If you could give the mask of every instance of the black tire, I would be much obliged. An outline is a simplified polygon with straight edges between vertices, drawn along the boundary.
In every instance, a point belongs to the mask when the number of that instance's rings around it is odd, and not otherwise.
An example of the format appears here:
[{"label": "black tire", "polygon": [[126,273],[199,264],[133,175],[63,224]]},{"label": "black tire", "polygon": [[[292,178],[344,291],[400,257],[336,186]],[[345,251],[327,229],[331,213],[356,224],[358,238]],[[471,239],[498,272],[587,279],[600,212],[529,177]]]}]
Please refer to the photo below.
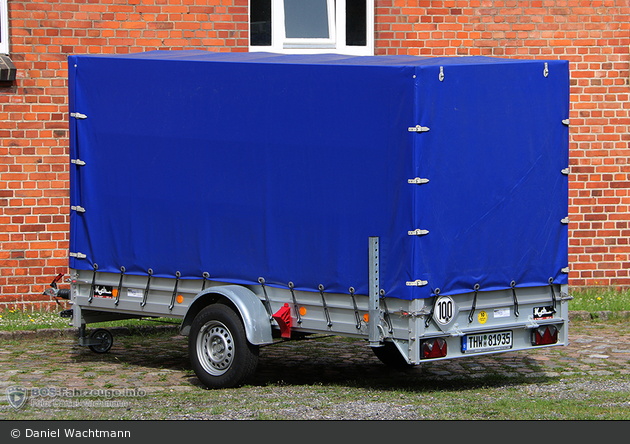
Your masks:
[{"label": "black tire", "polygon": [[243,324],[239,316],[230,308],[222,304],[213,304],[200,311],[192,322],[188,345],[191,365],[201,383],[210,389],[238,387],[243,384],[255,373],[258,363],[258,346],[253,345],[248,342]]},{"label": "black tire", "polygon": [[108,330],[101,328],[93,330],[89,336],[90,341],[100,341],[100,343],[98,344],[89,345],[90,350],[96,353],[102,354],[109,351],[113,344],[113,338],[112,334]]},{"label": "black tire", "polygon": [[390,342],[385,342],[383,346],[379,347],[372,347],[372,349],[375,354],[380,361],[389,367],[400,370],[408,369],[412,367],[412,364],[409,364],[398,349],[394,343]]}]

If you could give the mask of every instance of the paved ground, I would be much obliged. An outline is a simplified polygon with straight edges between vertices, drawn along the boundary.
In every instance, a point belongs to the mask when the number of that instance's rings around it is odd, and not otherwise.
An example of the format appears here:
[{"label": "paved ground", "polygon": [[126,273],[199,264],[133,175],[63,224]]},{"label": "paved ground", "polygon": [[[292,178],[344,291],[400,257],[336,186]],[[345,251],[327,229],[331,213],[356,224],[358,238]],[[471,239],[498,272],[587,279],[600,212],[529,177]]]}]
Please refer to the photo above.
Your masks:
[{"label": "paved ground", "polygon": [[[199,384],[188,362],[187,341],[172,328],[165,328],[161,335],[137,333],[131,335],[123,329],[116,331],[115,343],[109,353],[100,355],[77,345],[75,329],[12,333],[0,332],[0,419],[12,418],[12,410],[4,397],[8,387],[21,386],[31,389],[112,390],[119,389],[138,390],[145,394],[172,392],[199,392]],[[524,352],[512,352],[496,355],[437,362],[416,367],[403,378],[414,378],[420,376],[425,380],[447,381],[457,377],[477,378],[492,374],[507,377],[535,376],[560,379],[565,376],[580,374],[605,377],[620,377],[623,382],[614,386],[621,390],[630,391],[630,321],[612,322],[583,321],[575,319],[570,328],[570,345]],[[258,372],[251,384],[256,388],[276,383],[286,387],[308,384],[345,382],[359,371],[363,379],[373,376],[372,383],[385,369],[364,342],[337,337],[326,337],[313,341],[293,341],[261,348]],[[52,400],[41,395],[37,401],[31,396],[30,402]],[[58,402],[65,398],[57,396],[53,399]],[[94,399],[106,399],[102,395]]]}]

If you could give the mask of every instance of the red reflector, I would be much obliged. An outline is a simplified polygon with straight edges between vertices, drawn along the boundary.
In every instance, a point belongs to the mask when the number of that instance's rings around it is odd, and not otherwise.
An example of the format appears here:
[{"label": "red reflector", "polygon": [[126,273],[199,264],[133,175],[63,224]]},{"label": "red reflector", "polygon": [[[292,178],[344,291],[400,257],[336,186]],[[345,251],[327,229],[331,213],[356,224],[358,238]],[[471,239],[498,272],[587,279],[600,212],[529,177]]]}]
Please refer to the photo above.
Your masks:
[{"label": "red reflector", "polygon": [[533,345],[544,345],[553,344],[557,343],[558,339],[558,331],[556,327],[552,325],[547,326],[542,326],[534,330],[532,340]]},{"label": "red reflector", "polygon": [[423,342],[421,347],[422,353],[422,358],[427,359],[445,357],[447,354],[447,345],[446,341],[442,338],[438,338],[434,339],[430,339]]}]

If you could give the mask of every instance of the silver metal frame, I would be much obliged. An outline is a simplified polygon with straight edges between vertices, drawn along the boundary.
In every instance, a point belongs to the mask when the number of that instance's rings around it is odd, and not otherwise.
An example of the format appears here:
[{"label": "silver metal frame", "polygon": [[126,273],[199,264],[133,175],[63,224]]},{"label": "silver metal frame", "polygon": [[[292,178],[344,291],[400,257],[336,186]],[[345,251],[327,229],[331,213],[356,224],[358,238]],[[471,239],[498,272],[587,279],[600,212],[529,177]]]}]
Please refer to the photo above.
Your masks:
[{"label": "silver metal frame", "polygon": [[[94,271],[71,270],[71,302],[73,306],[72,326],[84,328],[86,324],[108,320],[147,317],[170,317],[182,320],[181,333],[188,336],[192,320],[206,305],[222,300],[232,305],[243,320],[248,342],[258,345],[274,343],[274,330],[280,330],[272,315],[287,303],[291,309],[291,331],[300,334],[325,333],[366,339],[370,347],[381,347],[386,342],[393,342],[410,365],[422,363],[421,342],[428,338],[442,337],[447,341],[448,351],[447,359],[468,356],[462,352],[461,342],[464,335],[512,329],[514,340],[511,351],[532,349],[531,332],[541,325],[554,324],[559,330],[558,345],[568,345],[568,286],[551,285],[547,286],[515,289],[518,293],[518,306],[511,290],[473,292],[452,296],[455,305],[452,319],[444,325],[437,322],[433,313],[433,305],[437,298],[406,300],[389,297],[385,298],[379,284],[379,239],[373,236],[369,241],[370,256],[369,273],[369,295],[356,295],[352,287],[347,294],[325,293],[322,286],[316,291],[298,291],[289,283],[286,288],[267,285],[260,279],[260,285],[237,285],[205,279],[179,279],[158,278],[149,273],[145,276]],[[555,304],[556,311],[550,319],[534,319],[534,310],[538,307],[548,307]],[[475,316],[482,311],[486,312],[484,324]],[[105,290],[95,293],[94,288]]]}]

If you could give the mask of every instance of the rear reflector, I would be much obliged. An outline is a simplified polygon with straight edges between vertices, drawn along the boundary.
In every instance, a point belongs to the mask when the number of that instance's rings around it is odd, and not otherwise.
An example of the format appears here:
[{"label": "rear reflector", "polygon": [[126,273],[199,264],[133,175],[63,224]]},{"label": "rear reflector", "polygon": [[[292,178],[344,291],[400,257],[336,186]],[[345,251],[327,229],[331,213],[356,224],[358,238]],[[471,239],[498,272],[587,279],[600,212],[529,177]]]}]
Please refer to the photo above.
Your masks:
[{"label": "rear reflector", "polygon": [[421,343],[421,347],[422,359],[427,359],[445,357],[447,354],[447,345],[446,341],[442,338],[435,338],[426,340]]},{"label": "rear reflector", "polygon": [[554,344],[558,342],[558,331],[555,325],[551,325],[539,327],[533,331],[532,336],[532,345],[543,345]]}]

